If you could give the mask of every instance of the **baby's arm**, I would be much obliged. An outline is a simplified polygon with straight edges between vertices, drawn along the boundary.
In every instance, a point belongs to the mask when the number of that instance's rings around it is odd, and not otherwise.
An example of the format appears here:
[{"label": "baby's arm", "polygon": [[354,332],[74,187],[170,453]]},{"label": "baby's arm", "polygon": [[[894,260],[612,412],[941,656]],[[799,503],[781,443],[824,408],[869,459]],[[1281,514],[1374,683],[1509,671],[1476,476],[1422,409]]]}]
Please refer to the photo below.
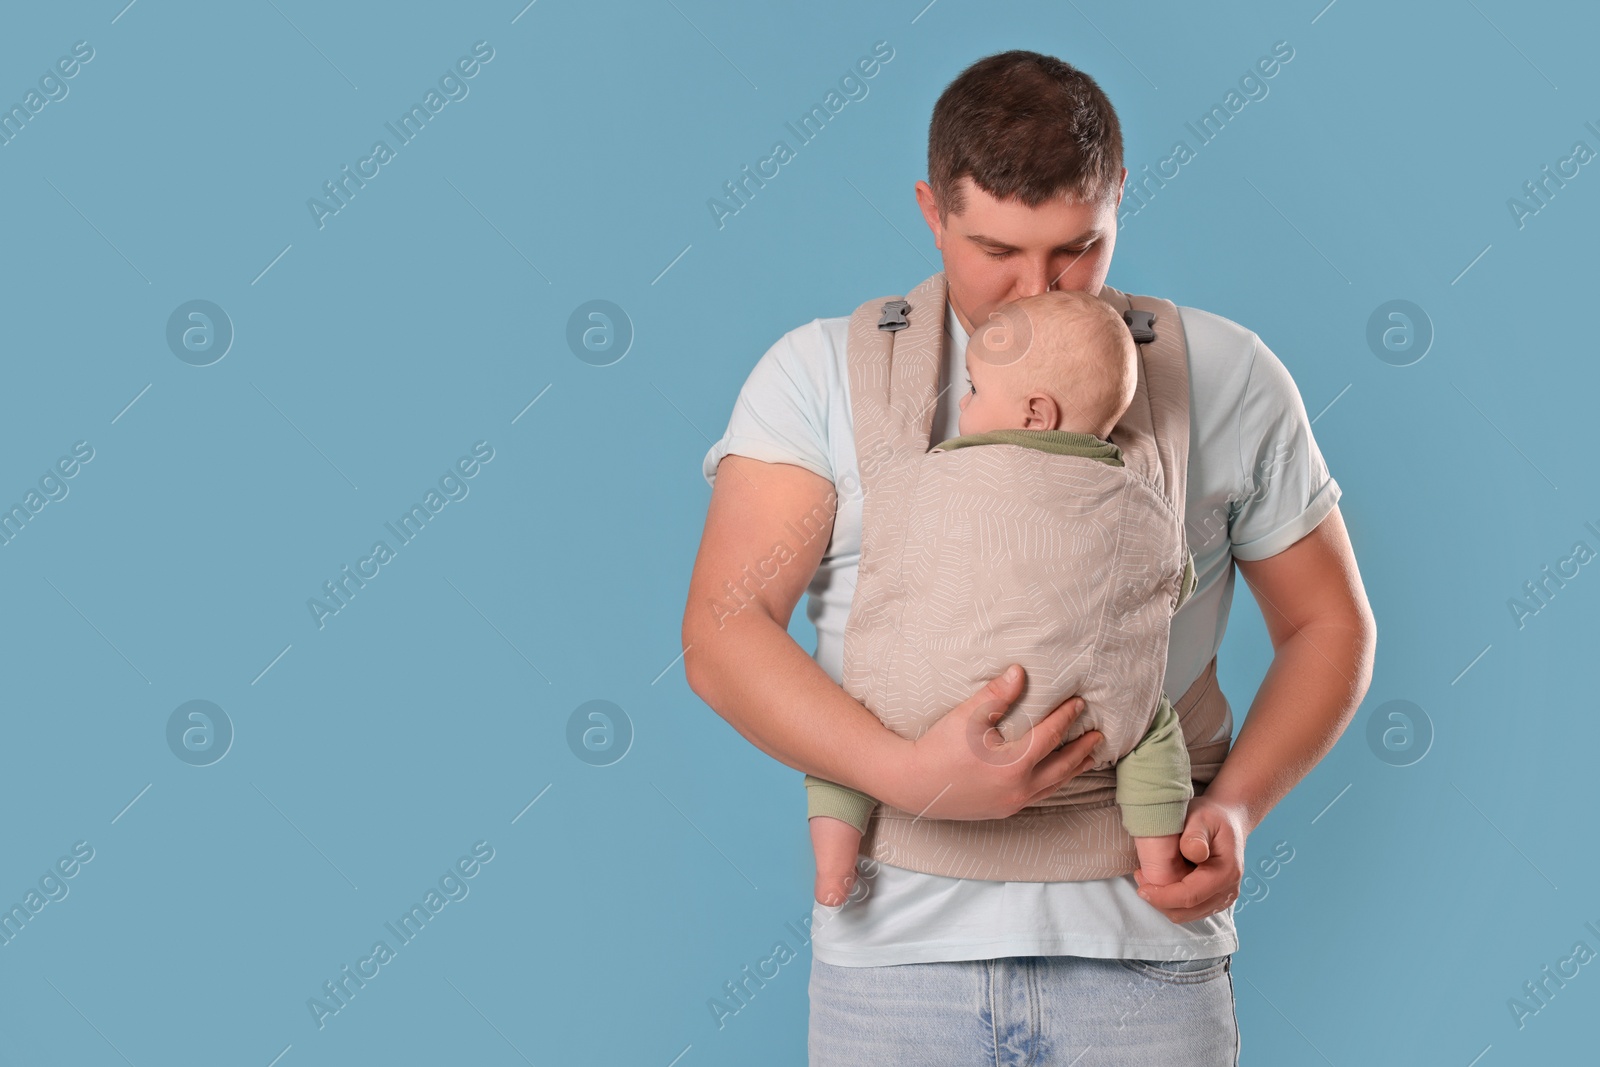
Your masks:
[{"label": "baby's arm", "polygon": [[856,855],[870,814],[877,803],[874,798],[844,786],[807,774],[805,780],[808,802],[808,821],[814,849],[817,871],[815,896],[819,903],[830,906],[843,905],[854,880]]},{"label": "baby's arm", "polygon": [[1188,800],[1193,794],[1188,753],[1177,716],[1164,693],[1149,730],[1139,744],[1116,764],[1116,796],[1125,829],[1134,837],[1145,881],[1161,886],[1179,880],[1189,867],[1177,847],[1185,819]]}]

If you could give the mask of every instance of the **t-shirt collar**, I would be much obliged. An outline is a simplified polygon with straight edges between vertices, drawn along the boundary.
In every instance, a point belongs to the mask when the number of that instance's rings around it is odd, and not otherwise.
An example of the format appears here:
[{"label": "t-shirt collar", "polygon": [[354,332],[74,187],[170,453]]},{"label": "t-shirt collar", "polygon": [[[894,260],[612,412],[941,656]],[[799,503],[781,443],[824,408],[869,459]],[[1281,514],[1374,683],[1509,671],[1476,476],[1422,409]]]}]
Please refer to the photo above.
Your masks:
[{"label": "t-shirt collar", "polygon": [[946,333],[952,339],[955,347],[964,351],[969,336],[961,323],[953,304],[947,300],[946,307]]}]

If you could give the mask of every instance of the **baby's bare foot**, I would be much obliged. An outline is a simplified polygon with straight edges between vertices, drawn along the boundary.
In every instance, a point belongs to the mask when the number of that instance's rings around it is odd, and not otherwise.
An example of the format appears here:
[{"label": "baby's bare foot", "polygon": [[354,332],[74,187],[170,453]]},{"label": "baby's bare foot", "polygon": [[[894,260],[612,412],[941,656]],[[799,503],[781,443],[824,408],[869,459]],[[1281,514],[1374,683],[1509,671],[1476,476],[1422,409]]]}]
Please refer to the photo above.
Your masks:
[{"label": "baby's bare foot", "polygon": [[1146,884],[1160,886],[1171,884],[1180,881],[1191,867],[1181,856],[1170,861],[1140,862],[1140,872]]},{"label": "baby's bare foot", "polygon": [[835,907],[845,904],[856,877],[855,862],[862,834],[852,826],[839,819],[818,815],[809,819],[817,870],[814,898],[825,906]]},{"label": "baby's bare foot", "polygon": [[1138,855],[1140,873],[1145,883],[1158,886],[1171,884],[1179,881],[1193,868],[1179,851],[1179,835],[1174,834],[1157,837],[1139,837],[1134,839]]},{"label": "baby's bare foot", "polygon": [[847,875],[819,872],[815,884],[815,899],[824,906],[835,907],[843,905],[847,900],[854,881],[854,871]]}]

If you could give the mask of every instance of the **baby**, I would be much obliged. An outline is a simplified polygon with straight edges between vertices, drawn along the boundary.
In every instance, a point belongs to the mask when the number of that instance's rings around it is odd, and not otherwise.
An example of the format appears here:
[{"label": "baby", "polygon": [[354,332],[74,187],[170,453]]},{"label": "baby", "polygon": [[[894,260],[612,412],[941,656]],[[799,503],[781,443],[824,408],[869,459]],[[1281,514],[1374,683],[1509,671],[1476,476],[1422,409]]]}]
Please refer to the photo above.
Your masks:
[{"label": "baby", "polygon": [[[937,445],[932,451],[999,443],[1076,455],[1123,467],[1120,448],[1104,440],[1132,402],[1137,382],[1137,350],[1127,325],[1108,304],[1085,292],[1064,290],[1018,300],[991,316],[970,339],[966,353],[968,389],[960,402],[959,435]],[[1177,845],[1192,791],[1187,749],[1175,714],[1163,695],[1147,733],[1115,766],[1117,799],[1125,829],[1133,838],[1145,882],[1159,886],[1179,880],[1190,868]],[[816,900],[835,907],[847,900],[862,835],[876,800],[854,790],[807,774],[808,818],[817,865]],[[1185,573],[1183,597],[1192,582],[1192,569]]]}]

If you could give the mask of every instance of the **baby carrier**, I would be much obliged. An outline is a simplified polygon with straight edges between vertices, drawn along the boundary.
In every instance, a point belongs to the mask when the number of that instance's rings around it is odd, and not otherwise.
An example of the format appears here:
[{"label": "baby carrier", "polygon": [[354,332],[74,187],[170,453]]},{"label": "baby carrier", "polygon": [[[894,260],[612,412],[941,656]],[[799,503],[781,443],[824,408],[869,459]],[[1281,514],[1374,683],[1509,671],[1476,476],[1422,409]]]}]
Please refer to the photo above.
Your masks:
[{"label": "baby carrier", "polygon": [[[1025,667],[1025,689],[997,727],[1012,740],[1073,694],[1087,703],[1066,737],[1101,730],[1091,769],[1067,781],[1056,793],[1002,820],[942,820],[879,803],[863,837],[861,852],[887,864],[935,874],[989,880],[1078,881],[1132,873],[1138,858],[1116,808],[1114,764],[1144,737],[1161,696],[1170,628],[1188,558],[1183,526],[1189,435],[1187,358],[1182,327],[1173,303],[1103,288],[1100,297],[1125,316],[1139,349],[1135,398],[1108,437],[1122,452],[1125,467],[1006,443],[933,451],[930,436],[944,351],[947,287],[940,271],[901,298],[867,300],[850,316],[847,371],[863,499],[861,552],[843,652],[843,688],[901,736],[914,739],[1011,662]],[[1197,791],[1214,776],[1228,750],[1229,738],[1214,739],[1229,715],[1213,659],[1189,689],[1172,701],[1183,729]]]}]

